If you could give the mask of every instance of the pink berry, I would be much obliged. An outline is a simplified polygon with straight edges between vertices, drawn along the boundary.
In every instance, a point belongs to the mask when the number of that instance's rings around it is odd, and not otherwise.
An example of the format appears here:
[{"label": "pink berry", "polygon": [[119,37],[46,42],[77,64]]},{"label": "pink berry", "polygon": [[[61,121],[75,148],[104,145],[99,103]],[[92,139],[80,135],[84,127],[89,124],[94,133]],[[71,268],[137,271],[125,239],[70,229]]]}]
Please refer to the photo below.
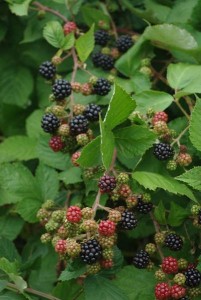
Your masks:
[{"label": "pink berry", "polygon": [[67,211],[66,216],[67,220],[72,223],[76,223],[80,222],[80,221],[82,217],[82,213],[80,207],[76,206],[70,206]]},{"label": "pink berry", "polygon": [[157,300],[165,300],[169,299],[169,298],[171,294],[171,289],[169,285],[167,283],[163,282],[162,283],[158,283],[155,287],[155,296]]},{"label": "pink berry", "polygon": [[57,253],[64,254],[66,251],[67,246],[66,248],[67,245],[66,244],[66,240],[58,240],[55,247],[55,250]]},{"label": "pink berry", "polygon": [[63,28],[65,36],[66,35],[67,35],[72,32],[75,32],[77,28],[76,24],[73,22],[67,22],[64,26]]},{"label": "pink berry", "polygon": [[101,221],[99,225],[99,229],[98,227],[99,234],[103,235],[104,236],[110,236],[114,234],[115,232],[116,226],[114,222],[109,220],[104,220],[106,221]]},{"label": "pink berry", "polygon": [[79,165],[77,162],[77,161],[79,158],[81,154],[81,152],[79,151],[75,152],[71,157],[71,161],[73,165],[78,167]]},{"label": "pink berry", "polygon": [[155,113],[152,119],[152,124],[155,125],[155,123],[159,121],[163,121],[163,122],[167,123],[168,119],[168,116],[165,112],[161,111],[163,112],[159,112]]}]

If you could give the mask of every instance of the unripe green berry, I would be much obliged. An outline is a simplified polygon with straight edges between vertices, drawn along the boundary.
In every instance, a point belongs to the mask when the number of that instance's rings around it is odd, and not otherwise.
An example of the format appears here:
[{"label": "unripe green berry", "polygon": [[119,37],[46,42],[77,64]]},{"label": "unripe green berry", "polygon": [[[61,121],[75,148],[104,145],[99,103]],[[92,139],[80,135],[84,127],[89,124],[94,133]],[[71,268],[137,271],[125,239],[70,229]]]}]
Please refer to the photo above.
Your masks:
[{"label": "unripe green berry", "polygon": [[90,274],[96,274],[101,270],[101,266],[100,263],[97,262],[91,265],[87,265],[87,273]]},{"label": "unripe green berry", "polygon": [[198,215],[201,208],[199,205],[193,205],[191,208],[191,212],[193,216],[194,214],[194,216]]},{"label": "unripe green berry", "polygon": [[176,284],[180,285],[184,285],[186,280],[186,278],[184,274],[182,273],[178,273],[174,276],[173,280]]},{"label": "unripe green berry", "polygon": [[99,242],[103,249],[109,248],[113,247],[116,242],[117,237],[115,236],[117,235],[114,235],[109,237],[107,236],[99,236],[98,241],[99,239]]},{"label": "unripe green berry", "polygon": [[118,211],[114,209],[112,210],[110,210],[108,217],[109,220],[115,222],[113,223],[118,223],[121,219],[121,213]]},{"label": "unripe green berry", "polygon": [[85,106],[81,104],[75,104],[73,107],[73,113],[76,117],[78,115],[83,114],[84,110],[85,110]]},{"label": "unripe green berry", "polygon": [[92,85],[96,84],[96,83],[98,79],[96,76],[91,76],[89,79],[89,83],[93,84]]},{"label": "unripe green berry", "polygon": [[149,254],[151,255],[155,253],[156,251],[156,245],[152,243],[148,243],[145,247],[145,251]]},{"label": "unripe green berry", "polygon": [[103,47],[101,51],[102,55],[103,54],[109,55],[110,53],[110,48],[106,47]]},{"label": "unripe green berry", "polygon": [[102,255],[104,259],[113,259],[114,255],[114,251],[113,248],[107,248],[103,250]]},{"label": "unripe green berry", "polygon": [[72,258],[74,258],[78,256],[80,254],[81,248],[80,244],[75,241],[77,240],[71,239],[67,239],[67,249],[66,251],[69,257],[70,256]]},{"label": "unripe green berry", "polygon": [[81,230],[83,230],[83,231],[92,233],[96,231],[98,227],[98,225],[95,220],[91,219],[89,220],[85,220],[80,226]]},{"label": "unripe green berry", "polygon": [[86,208],[83,208],[81,212],[82,212],[82,215],[83,219],[87,219],[85,220],[90,219],[94,216],[94,212],[93,209],[89,207],[84,207]]},{"label": "unripe green berry", "polygon": [[42,243],[46,243],[50,242],[52,238],[50,234],[48,233],[46,233],[40,236],[42,237],[40,239]]},{"label": "unripe green berry", "polygon": [[163,281],[166,277],[165,273],[160,269],[155,272],[155,276],[158,281]]},{"label": "unripe green berry", "polygon": [[185,270],[188,266],[188,261],[186,259],[180,258],[178,261],[178,266],[179,270]]},{"label": "unripe green berry", "polygon": [[78,145],[83,146],[87,145],[89,143],[89,139],[87,135],[88,134],[82,133],[78,135],[77,134],[76,138]]},{"label": "unripe green berry", "polygon": [[172,160],[168,161],[168,162],[166,166],[167,169],[171,171],[172,171],[176,170],[177,166],[177,165],[176,161]]},{"label": "unripe green berry", "polygon": [[56,235],[52,238],[52,246],[55,247],[57,243],[60,239],[60,237]]},{"label": "unripe green berry", "polygon": [[52,217],[51,215],[52,220],[54,220],[56,222],[61,222],[65,216],[65,211],[63,210],[57,210],[52,212]]},{"label": "unripe green berry", "polygon": [[58,130],[58,134],[62,136],[62,137],[66,137],[69,136],[70,132],[70,128],[68,124],[64,124],[60,125],[60,126]]},{"label": "unripe green berry", "polygon": [[83,171],[83,175],[85,177],[83,178],[90,179],[94,177],[94,169],[92,168],[88,168],[90,169],[86,169]]},{"label": "unripe green berry", "polygon": [[148,193],[144,193],[142,196],[143,202],[147,203],[151,202],[151,195]]},{"label": "unripe green berry", "polygon": [[51,219],[45,224],[45,229],[49,232],[51,232],[59,228],[59,223],[56,222]]},{"label": "unripe green berry", "polygon": [[165,236],[164,232],[159,232],[155,234],[154,239],[157,244],[163,244],[165,240]]},{"label": "unripe green berry", "polygon": [[141,60],[141,65],[142,67],[146,66],[150,66],[151,60],[150,58],[145,58]]},{"label": "unripe green berry", "polygon": [[54,115],[60,118],[60,117],[64,117],[66,114],[66,113],[63,107],[58,105],[54,105],[56,106],[52,106],[51,110]]},{"label": "unripe green berry", "polygon": [[115,80],[115,77],[113,75],[109,75],[107,78],[108,81],[112,84],[114,84]]},{"label": "unripe green berry", "polygon": [[119,174],[116,179],[118,184],[123,184],[128,183],[129,179],[129,175],[127,173],[123,173],[123,172]]},{"label": "unripe green berry", "polygon": [[139,72],[142,73],[142,74],[147,76],[150,77],[152,76],[152,72],[151,68],[147,67],[148,66],[144,66],[140,68]]},{"label": "unripe green berry", "polygon": [[42,221],[46,221],[50,218],[51,214],[50,212],[43,208],[41,208],[37,213],[37,217],[42,223]]},{"label": "unripe green berry", "polygon": [[199,287],[196,287],[188,289],[189,296],[193,298],[197,297],[201,295],[201,288]]},{"label": "unripe green berry", "polygon": [[46,210],[51,210],[53,207],[54,209],[55,203],[53,200],[47,200],[43,203],[42,208],[48,209]]},{"label": "unripe green berry", "polygon": [[146,268],[148,271],[152,271],[154,268],[154,263],[151,261],[150,261]]},{"label": "unripe green berry", "polygon": [[162,121],[159,121],[155,122],[153,130],[154,130],[154,132],[160,135],[163,134],[167,134],[169,131],[168,127],[166,122]]}]

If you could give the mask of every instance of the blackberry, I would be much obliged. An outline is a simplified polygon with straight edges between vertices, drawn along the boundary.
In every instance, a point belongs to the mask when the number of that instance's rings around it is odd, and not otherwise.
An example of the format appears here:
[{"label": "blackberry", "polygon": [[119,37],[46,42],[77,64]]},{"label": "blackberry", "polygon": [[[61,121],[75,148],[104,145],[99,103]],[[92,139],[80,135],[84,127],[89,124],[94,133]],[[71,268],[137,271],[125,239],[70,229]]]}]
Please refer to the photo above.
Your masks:
[{"label": "blackberry", "polygon": [[107,79],[101,78],[100,77],[94,85],[93,88],[94,93],[98,95],[103,96],[107,95],[110,91],[111,90],[111,86],[110,82]]},{"label": "blackberry", "polygon": [[170,144],[162,143],[157,143],[155,144],[154,145],[154,150],[153,154],[155,155],[158,160],[166,160],[174,155],[174,152]]},{"label": "blackberry", "polygon": [[201,281],[201,275],[200,271],[194,268],[190,268],[188,269],[184,272],[185,278],[186,276],[186,280],[185,282],[186,286],[191,287],[191,288],[198,287],[200,285]]},{"label": "blackberry", "polygon": [[53,62],[47,61],[46,61],[42,63],[39,68],[39,72],[41,76],[48,80],[53,79],[56,73],[56,67],[51,63]]},{"label": "blackberry", "polygon": [[90,121],[95,121],[99,120],[99,113],[101,113],[101,107],[95,104],[90,104],[86,106],[84,113],[85,117]]},{"label": "blackberry", "polygon": [[99,52],[95,53],[93,53],[92,56],[92,61],[95,67],[101,67],[102,63],[102,56],[103,54]]},{"label": "blackberry", "polygon": [[70,82],[66,81],[68,80],[62,79],[57,79],[54,84],[52,88],[52,91],[54,96],[56,100],[62,100],[66,97],[67,97],[71,94],[72,88]]},{"label": "blackberry", "polygon": [[133,263],[135,267],[139,269],[143,269],[147,267],[149,263],[150,259],[150,258],[149,254],[145,251],[144,250],[140,250],[140,251],[136,253],[133,259]]},{"label": "blackberry", "polygon": [[103,70],[109,70],[113,69],[114,65],[114,58],[109,55],[105,54],[102,54],[101,58],[100,59],[100,68],[101,66]]},{"label": "blackberry", "polygon": [[42,118],[41,122],[41,126],[45,132],[49,133],[53,133],[58,129],[60,125],[60,121],[55,115],[51,113],[49,113],[45,114]]},{"label": "blackberry", "polygon": [[97,30],[94,35],[95,40],[95,44],[103,46],[105,46],[109,40],[109,35],[107,31],[103,30]]},{"label": "blackberry", "polygon": [[177,251],[181,250],[181,249],[183,246],[183,242],[182,238],[178,235],[173,233],[171,233],[167,235],[165,239],[165,243],[166,247],[167,247],[171,250],[173,251]]},{"label": "blackberry", "polygon": [[154,205],[150,202],[147,203],[147,202],[142,201],[142,199],[138,199],[138,202],[136,208],[138,211],[139,212],[143,214],[147,214],[148,213],[152,210],[153,206]]},{"label": "blackberry", "polygon": [[88,129],[88,121],[83,115],[79,115],[77,116],[76,116],[71,120],[69,125],[70,127],[70,131],[71,135],[77,135],[81,133],[86,133]]},{"label": "blackberry", "polygon": [[201,210],[199,210],[198,217],[198,224],[201,225]]},{"label": "blackberry", "polygon": [[81,249],[80,256],[83,262],[84,262],[91,265],[92,264],[94,263],[101,257],[102,253],[102,249],[100,245],[96,239],[91,239],[81,244]]},{"label": "blackberry", "polygon": [[121,36],[117,39],[116,46],[117,47],[119,51],[124,53],[125,52],[130,48],[133,46],[133,42],[131,37],[127,35],[123,35]]},{"label": "blackberry", "polygon": [[115,177],[106,175],[102,176],[99,180],[98,186],[100,189],[101,193],[108,193],[112,191],[116,186],[116,181]]},{"label": "blackberry", "polygon": [[121,220],[119,224],[121,228],[126,230],[130,230],[136,227],[138,222],[136,218],[135,217],[134,213],[131,211],[126,210],[122,213],[121,218]]}]

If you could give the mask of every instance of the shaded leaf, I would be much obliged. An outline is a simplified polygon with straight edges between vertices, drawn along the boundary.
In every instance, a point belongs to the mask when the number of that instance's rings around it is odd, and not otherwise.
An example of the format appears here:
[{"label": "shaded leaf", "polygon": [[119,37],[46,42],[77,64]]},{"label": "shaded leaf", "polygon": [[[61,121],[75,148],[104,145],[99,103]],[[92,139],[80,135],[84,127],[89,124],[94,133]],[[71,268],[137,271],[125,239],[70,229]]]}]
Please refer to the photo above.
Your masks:
[{"label": "shaded leaf", "polygon": [[191,115],[190,124],[190,130],[189,128],[190,135],[190,139],[193,145],[197,150],[201,151],[201,143],[200,126],[200,121],[201,103],[201,99],[198,99],[197,97],[196,104],[193,111]]},{"label": "shaded leaf", "polygon": [[82,151],[81,154],[80,158],[76,161],[80,164],[80,166],[85,168],[89,167],[96,166],[99,164],[100,164],[101,160],[100,146],[101,140],[100,136],[98,136],[85,146]]},{"label": "shaded leaf", "polygon": [[79,57],[82,62],[86,61],[86,60],[90,54],[93,50],[94,46],[94,25],[92,25],[90,29],[83,35],[82,35],[76,40],[75,47],[77,51]]},{"label": "shaded leaf", "polygon": [[195,167],[187,171],[179,176],[176,177],[177,180],[184,182],[191,186],[193,188],[199,190],[201,190],[201,167]]},{"label": "shaded leaf", "polygon": [[115,144],[114,143],[114,136],[112,132],[113,131],[108,130],[108,129],[104,122],[100,119],[101,141],[101,150],[102,160],[104,167],[108,170],[111,164],[113,156]]}]

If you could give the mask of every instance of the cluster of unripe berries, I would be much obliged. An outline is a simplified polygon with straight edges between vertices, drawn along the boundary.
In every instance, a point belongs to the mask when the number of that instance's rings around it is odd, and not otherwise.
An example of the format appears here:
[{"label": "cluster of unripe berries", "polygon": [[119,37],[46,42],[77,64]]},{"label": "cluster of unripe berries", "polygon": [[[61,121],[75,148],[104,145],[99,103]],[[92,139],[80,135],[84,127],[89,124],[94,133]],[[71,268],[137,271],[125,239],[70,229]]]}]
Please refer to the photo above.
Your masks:
[{"label": "cluster of unripe berries", "polygon": [[193,218],[193,225],[198,228],[201,229],[201,206],[199,205],[194,205],[191,207],[191,211]]},{"label": "cluster of unripe berries", "polygon": [[192,159],[191,155],[187,152],[187,148],[183,145],[179,146],[177,153],[176,153],[171,144],[172,141],[174,143],[175,132],[168,127],[168,115],[163,111],[159,112],[158,112],[151,114],[151,119],[147,121],[149,122],[150,126],[157,135],[160,142],[156,142],[153,146],[153,153],[158,160],[164,161],[168,160],[167,167],[167,169],[172,170],[176,170],[177,166],[186,167],[190,165],[192,161]]}]

